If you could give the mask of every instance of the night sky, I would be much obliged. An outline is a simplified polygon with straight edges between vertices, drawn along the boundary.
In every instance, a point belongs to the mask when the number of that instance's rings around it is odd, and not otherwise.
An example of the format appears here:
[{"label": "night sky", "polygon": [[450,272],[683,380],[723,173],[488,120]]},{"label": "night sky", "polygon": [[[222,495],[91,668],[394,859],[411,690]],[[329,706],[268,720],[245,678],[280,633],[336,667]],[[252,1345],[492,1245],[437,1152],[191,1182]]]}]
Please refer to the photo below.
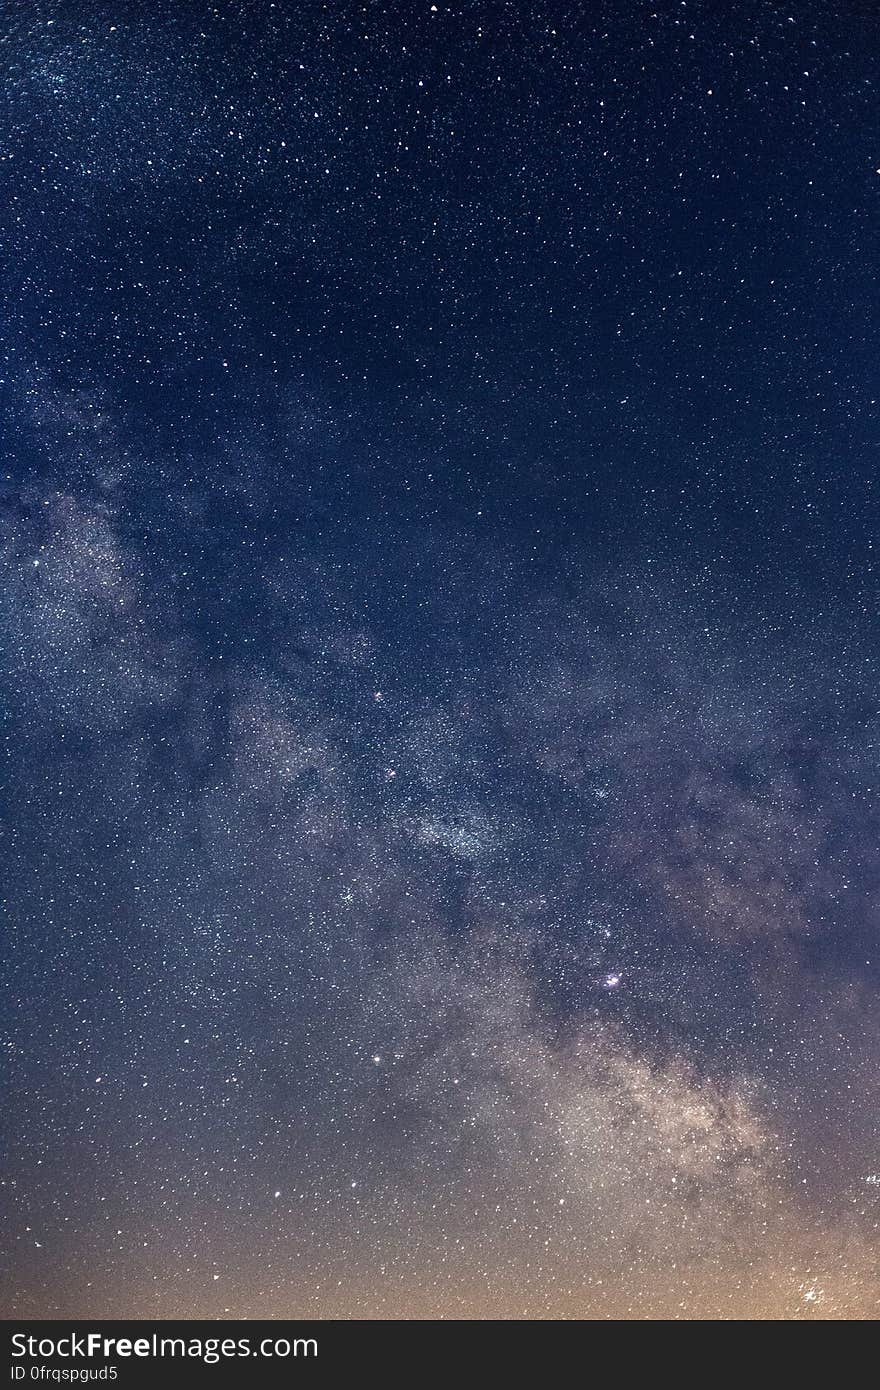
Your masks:
[{"label": "night sky", "polygon": [[863,1319],[880,1314],[880,733],[877,426],[880,11],[864,2],[321,3],[20,0],[2,6],[0,759],[3,924],[3,1310],[7,1316],[156,1317]]}]

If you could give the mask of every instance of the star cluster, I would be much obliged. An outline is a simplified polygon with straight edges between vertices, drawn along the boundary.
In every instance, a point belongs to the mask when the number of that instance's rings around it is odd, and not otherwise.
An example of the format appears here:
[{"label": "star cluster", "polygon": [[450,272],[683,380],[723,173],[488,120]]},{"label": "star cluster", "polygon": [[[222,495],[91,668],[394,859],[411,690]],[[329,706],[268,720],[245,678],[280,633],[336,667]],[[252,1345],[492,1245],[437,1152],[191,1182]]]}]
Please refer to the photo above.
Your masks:
[{"label": "star cluster", "polygon": [[880,834],[875,428],[878,23],[862,6],[450,4],[77,4],[11,4],[3,20],[3,402],[7,420],[0,490],[0,854],[3,858],[5,1154],[0,1183],[9,1248],[2,1288],[6,1315],[39,1317],[874,1318],[880,1309],[880,1030],[877,1019]]}]

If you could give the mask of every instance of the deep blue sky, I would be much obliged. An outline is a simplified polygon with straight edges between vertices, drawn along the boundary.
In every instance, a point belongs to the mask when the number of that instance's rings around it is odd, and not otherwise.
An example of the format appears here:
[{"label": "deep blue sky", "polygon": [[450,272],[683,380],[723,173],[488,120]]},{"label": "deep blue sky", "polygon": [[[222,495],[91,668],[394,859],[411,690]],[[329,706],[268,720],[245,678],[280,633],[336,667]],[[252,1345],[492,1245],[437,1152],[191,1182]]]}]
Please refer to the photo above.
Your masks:
[{"label": "deep blue sky", "polygon": [[877,332],[878,16],[867,4],[87,4],[2,7],[3,585],[0,607],[9,1134],[2,1190],[12,1232],[5,1305],[27,1315],[876,1317],[878,1033]]}]

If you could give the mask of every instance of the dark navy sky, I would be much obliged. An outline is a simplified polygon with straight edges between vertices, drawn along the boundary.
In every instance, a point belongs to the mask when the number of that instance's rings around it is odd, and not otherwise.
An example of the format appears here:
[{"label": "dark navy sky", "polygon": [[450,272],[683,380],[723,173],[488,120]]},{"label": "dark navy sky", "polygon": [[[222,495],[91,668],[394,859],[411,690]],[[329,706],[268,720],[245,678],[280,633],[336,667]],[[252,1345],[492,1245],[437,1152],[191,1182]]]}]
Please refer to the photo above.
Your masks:
[{"label": "dark navy sky", "polygon": [[875,1317],[878,1309],[878,771],[876,407],[880,21],[869,4],[123,4],[9,3],[2,7],[2,596],[0,600],[7,1137],[1,1189],[10,1237],[3,1306],[38,1316]]}]

